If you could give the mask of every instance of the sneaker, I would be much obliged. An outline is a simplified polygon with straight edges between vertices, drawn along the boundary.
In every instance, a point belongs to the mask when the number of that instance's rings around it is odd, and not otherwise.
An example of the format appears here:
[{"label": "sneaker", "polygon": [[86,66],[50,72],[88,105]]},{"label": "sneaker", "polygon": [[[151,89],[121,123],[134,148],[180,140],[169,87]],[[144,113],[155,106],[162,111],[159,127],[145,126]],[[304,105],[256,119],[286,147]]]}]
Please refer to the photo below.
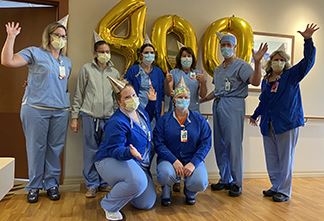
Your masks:
[{"label": "sneaker", "polygon": [[110,220],[111,221],[121,221],[123,220],[123,216],[120,211],[112,212],[111,212],[104,210],[105,212],[106,219]]},{"label": "sneaker", "polygon": [[181,183],[174,183],[173,187],[173,191],[176,192],[180,192],[180,187],[181,189],[180,184]]},{"label": "sneaker", "polygon": [[284,194],[278,192],[278,193],[275,194],[272,198],[273,201],[276,202],[284,202],[289,200],[289,197]]},{"label": "sneaker", "polygon": [[88,188],[87,192],[85,193],[85,197],[88,198],[95,198],[96,196],[96,192],[97,192],[96,188]]},{"label": "sneaker", "polygon": [[242,188],[235,184],[234,184],[232,185],[231,186],[229,192],[229,196],[236,197],[240,196],[242,192]]},{"label": "sneaker", "polygon": [[54,200],[55,201],[60,199],[60,195],[58,187],[54,186],[47,190],[47,194],[50,200]]},{"label": "sneaker", "polygon": [[270,197],[274,196],[277,192],[274,191],[270,189],[266,190],[263,190],[263,195],[266,197]]},{"label": "sneaker", "polygon": [[170,187],[166,185],[164,186],[162,186],[161,199],[161,205],[163,206],[167,206],[171,205],[171,187]]},{"label": "sneaker", "polygon": [[111,186],[99,186],[98,191],[101,192],[110,192],[112,188]]},{"label": "sneaker", "polygon": [[230,184],[228,184],[217,182],[219,183],[213,184],[211,184],[211,190],[214,191],[219,191],[225,189],[225,190],[229,190],[230,188]]},{"label": "sneaker", "polygon": [[37,189],[33,189],[29,190],[29,191],[27,195],[27,201],[30,203],[34,203],[38,202],[39,194],[39,190]]}]

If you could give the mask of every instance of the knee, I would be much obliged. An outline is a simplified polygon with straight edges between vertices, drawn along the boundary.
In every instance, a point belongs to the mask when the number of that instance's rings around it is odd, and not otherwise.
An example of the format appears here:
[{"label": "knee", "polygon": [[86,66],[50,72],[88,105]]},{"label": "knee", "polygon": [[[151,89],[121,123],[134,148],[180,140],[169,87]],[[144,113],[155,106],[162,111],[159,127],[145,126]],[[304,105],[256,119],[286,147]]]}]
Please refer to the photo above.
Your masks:
[{"label": "knee", "polygon": [[163,162],[159,164],[157,170],[157,179],[159,183],[163,186],[168,184],[169,186],[174,181],[171,181],[176,179],[175,172],[173,166],[169,163],[170,162],[166,163]]},{"label": "knee", "polygon": [[127,180],[129,191],[133,193],[130,195],[134,195],[134,197],[136,197],[140,195],[144,192],[147,187],[148,184],[147,179],[148,178],[140,176],[138,177],[137,177],[128,181]]},{"label": "knee", "polygon": [[205,191],[208,186],[208,181],[207,179],[203,179],[199,178],[201,179],[193,179],[185,183],[187,189],[192,192],[201,192]]},{"label": "knee", "polygon": [[135,208],[137,209],[144,210],[148,210],[154,207],[156,200],[156,195],[155,193],[153,197],[152,195],[149,199],[144,200],[146,201],[142,200],[141,202],[132,203]]}]

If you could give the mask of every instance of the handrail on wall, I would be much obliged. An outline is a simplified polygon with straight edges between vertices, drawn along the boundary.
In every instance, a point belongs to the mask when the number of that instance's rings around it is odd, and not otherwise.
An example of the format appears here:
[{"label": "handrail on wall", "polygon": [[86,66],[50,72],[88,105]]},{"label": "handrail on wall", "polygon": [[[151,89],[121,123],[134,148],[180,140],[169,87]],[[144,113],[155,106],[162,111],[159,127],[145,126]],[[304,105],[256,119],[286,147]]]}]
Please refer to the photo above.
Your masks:
[{"label": "handrail on wall", "polygon": [[[308,115],[306,115],[305,117],[304,115],[305,123],[309,120],[324,120],[324,116]],[[206,118],[211,117],[214,115],[211,113],[202,113],[202,115],[208,117]],[[245,115],[245,118],[250,118],[251,115]]]}]

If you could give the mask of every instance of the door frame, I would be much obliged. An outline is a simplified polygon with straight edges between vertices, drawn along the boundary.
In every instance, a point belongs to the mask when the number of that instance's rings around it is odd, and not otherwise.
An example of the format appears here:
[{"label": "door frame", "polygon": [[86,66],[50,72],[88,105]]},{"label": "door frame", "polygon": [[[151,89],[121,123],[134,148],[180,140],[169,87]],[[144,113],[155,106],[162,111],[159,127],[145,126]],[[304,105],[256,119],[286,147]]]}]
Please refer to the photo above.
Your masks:
[{"label": "door frame", "polygon": [[25,2],[30,3],[41,4],[52,5],[56,7],[57,11],[57,20],[61,19],[62,18],[66,15],[68,14],[69,10],[69,0],[15,0],[13,1],[20,2]]}]

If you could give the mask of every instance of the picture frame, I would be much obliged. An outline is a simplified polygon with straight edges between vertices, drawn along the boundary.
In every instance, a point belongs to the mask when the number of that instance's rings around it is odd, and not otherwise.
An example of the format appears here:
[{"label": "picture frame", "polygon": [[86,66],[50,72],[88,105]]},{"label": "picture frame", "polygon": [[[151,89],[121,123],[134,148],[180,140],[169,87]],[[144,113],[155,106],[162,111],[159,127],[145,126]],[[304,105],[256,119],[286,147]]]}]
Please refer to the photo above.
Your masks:
[{"label": "picture frame", "polygon": [[[294,58],[294,52],[295,36],[293,35],[280,34],[261,32],[254,32],[254,46],[253,48],[256,52],[259,48],[261,43],[267,43],[268,45],[268,50],[264,56],[264,57],[261,62],[262,62],[262,75],[266,74],[265,73],[264,69],[263,69],[267,61],[269,60],[271,53],[278,49],[282,44],[284,44],[286,49],[286,53],[290,56],[290,63],[293,64]],[[249,91],[254,92],[260,92],[261,90],[261,85],[257,87],[250,85],[249,86]],[[254,62],[252,58],[251,63],[251,64],[254,68]]]}]

